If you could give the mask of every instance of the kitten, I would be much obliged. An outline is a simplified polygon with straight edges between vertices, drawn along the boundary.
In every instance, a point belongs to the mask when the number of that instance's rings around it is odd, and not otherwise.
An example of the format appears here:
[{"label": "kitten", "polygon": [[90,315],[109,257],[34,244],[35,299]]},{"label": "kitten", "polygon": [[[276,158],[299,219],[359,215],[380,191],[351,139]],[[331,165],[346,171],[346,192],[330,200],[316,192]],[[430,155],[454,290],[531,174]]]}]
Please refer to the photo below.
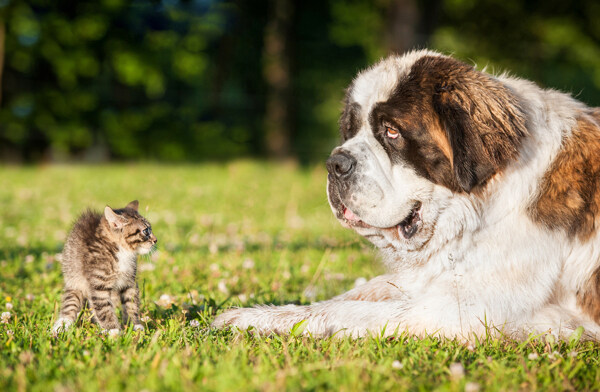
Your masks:
[{"label": "kitten", "polygon": [[138,213],[139,202],[135,199],[124,208],[114,210],[106,205],[103,215],[88,210],[82,214],[75,224],[65,244],[61,261],[65,284],[60,315],[53,328],[54,333],[68,328],[76,319],[86,300],[93,313],[95,321],[105,330],[115,333],[119,331],[120,325],[115,312],[116,302],[120,301],[123,306],[123,322],[133,322],[135,330],[143,330],[139,317],[139,290],[136,282],[137,254],[148,254],[158,242],[148,221]]}]

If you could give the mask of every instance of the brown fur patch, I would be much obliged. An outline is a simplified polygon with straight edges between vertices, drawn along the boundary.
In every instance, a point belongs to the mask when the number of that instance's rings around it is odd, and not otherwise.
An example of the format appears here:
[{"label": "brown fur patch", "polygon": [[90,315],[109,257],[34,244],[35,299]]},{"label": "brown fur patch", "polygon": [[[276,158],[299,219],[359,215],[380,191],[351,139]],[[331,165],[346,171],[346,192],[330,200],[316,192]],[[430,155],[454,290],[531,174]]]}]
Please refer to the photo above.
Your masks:
[{"label": "brown fur patch", "polygon": [[600,129],[597,122],[590,116],[582,115],[577,121],[577,125],[569,138],[563,141],[563,146],[550,168],[541,181],[539,195],[529,209],[530,214],[534,220],[542,223],[550,229],[565,229],[569,235],[574,236],[584,241],[590,238],[596,231],[596,221],[600,211]]},{"label": "brown fur patch", "polygon": [[[485,185],[492,176],[504,169],[507,163],[517,156],[522,140],[527,134],[524,114],[515,95],[499,81],[494,78],[452,58],[425,56],[414,63],[408,76],[400,82],[389,99],[375,106],[370,116],[370,122],[374,133],[393,161],[402,160],[412,164],[419,173],[431,181],[457,191],[470,192],[473,188]],[[400,132],[403,137],[392,140],[385,137],[385,123],[392,123]]]},{"label": "brown fur patch", "polygon": [[452,148],[448,139],[446,132],[439,126],[432,126],[429,131],[433,140],[439,148],[449,161],[451,166],[453,166],[453,155]]}]

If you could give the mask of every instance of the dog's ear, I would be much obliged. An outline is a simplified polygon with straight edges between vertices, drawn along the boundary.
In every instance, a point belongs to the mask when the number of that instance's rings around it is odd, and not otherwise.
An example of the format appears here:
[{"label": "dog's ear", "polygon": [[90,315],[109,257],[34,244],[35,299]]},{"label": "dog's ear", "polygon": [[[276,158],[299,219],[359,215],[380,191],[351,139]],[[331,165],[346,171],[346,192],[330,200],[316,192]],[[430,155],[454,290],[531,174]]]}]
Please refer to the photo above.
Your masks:
[{"label": "dog's ear", "polygon": [[454,63],[438,76],[433,99],[434,108],[447,135],[453,154],[453,169],[458,185],[466,192],[470,192],[473,188],[486,182],[496,173],[503,169],[510,160],[516,157],[523,137],[527,134],[524,114],[515,95],[499,81],[491,76],[478,71],[472,67],[453,59],[444,59]]}]

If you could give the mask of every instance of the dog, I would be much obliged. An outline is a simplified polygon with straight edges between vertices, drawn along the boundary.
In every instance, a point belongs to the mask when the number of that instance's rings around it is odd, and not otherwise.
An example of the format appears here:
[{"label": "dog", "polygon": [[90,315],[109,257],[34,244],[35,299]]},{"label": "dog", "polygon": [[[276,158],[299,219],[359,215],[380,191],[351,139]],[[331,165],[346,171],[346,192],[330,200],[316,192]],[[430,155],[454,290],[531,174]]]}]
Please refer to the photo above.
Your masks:
[{"label": "dog", "polygon": [[334,335],[358,337],[373,334],[389,335],[404,331],[418,336],[433,335],[450,338],[482,337],[494,333],[520,338],[548,332],[563,339],[583,327],[586,339],[600,338],[600,242],[598,224],[600,212],[600,109],[591,108],[568,95],[506,74],[494,76],[453,58],[425,49],[387,58],[359,73],[347,91],[340,121],[341,145],[335,148],[327,161],[328,177],[327,194],[333,213],[343,226],[353,229],[377,247],[389,272],[330,300],[304,306],[290,305],[231,309],[217,316],[212,325],[219,328],[229,325],[244,329],[251,327],[259,333],[287,333],[296,324],[304,320],[304,332],[316,336]]}]

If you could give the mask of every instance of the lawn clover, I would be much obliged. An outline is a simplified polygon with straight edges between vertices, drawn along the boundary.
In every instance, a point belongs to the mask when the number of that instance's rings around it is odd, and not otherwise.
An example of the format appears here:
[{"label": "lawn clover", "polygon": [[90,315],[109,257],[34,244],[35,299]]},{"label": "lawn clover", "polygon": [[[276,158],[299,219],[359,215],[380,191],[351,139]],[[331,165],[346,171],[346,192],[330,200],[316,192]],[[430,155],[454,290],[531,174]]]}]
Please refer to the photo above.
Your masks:
[{"label": "lawn clover", "polygon": [[552,351],[554,352],[548,354],[548,357],[550,360],[554,360],[560,358],[561,356],[560,352],[556,351]]},{"label": "lawn clover", "polygon": [[8,324],[8,321],[9,323],[11,317],[11,313],[9,312],[3,312],[0,316],[0,323],[4,324]]},{"label": "lawn clover", "polygon": [[156,304],[162,307],[166,308],[170,308],[173,303],[174,303],[174,298],[167,294],[162,294],[157,302],[156,300],[155,302]]},{"label": "lawn clover", "polygon": [[10,302],[8,302],[5,304],[6,308],[6,309],[11,310],[13,309],[13,304]]},{"label": "lawn clover", "polygon": [[217,288],[221,293],[228,294],[229,292],[229,288],[228,290],[227,285],[225,281],[224,280],[220,280],[218,283]]},{"label": "lawn clover", "polygon": [[255,266],[255,264],[253,260],[249,258],[248,258],[243,261],[242,266],[243,269],[253,269]]},{"label": "lawn clover", "polygon": [[461,363],[455,362],[457,363],[452,363],[449,367],[449,369],[450,375],[452,379],[459,379],[463,377],[464,377],[465,371],[464,367]]},{"label": "lawn clover", "polygon": [[360,277],[356,279],[354,283],[354,287],[358,287],[364,285],[366,282],[367,284],[367,279],[363,277]]},{"label": "lawn clover", "polygon": [[189,322],[189,324],[191,327],[198,328],[200,325],[199,321],[195,319]]}]

